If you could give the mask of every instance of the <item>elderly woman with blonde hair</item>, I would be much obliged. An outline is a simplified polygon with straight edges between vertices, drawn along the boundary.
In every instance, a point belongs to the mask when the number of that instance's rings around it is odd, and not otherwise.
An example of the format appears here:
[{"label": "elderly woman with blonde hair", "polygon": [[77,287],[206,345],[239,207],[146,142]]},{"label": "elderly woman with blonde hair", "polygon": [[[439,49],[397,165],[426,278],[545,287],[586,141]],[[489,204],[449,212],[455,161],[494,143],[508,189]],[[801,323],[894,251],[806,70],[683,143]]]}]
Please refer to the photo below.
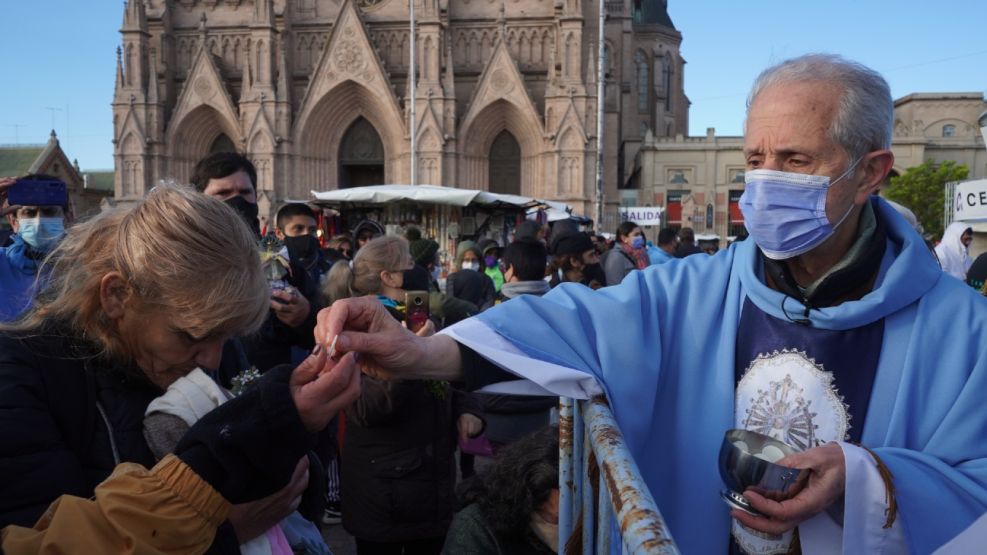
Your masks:
[{"label": "elderly woman with blonde hair", "polygon": [[[198,367],[213,372],[229,360],[222,355],[227,340],[256,331],[268,312],[268,285],[261,269],[253,236],[232,209],[217,200],[185,188],[156,187],[137,206],[110,211],[78,225],[44,262],[47,268],[32,307],[16,322],[0,327],[0,492],[0,525],[32,525],[55,499],[64,494],[91,498],[95,488],[122,462],[138,463],[150,468],[156,462],[141,433],[145,407],[178,379]],[[233,551],[239,543],[251,539],[294,510],[307,482],[307,458],[294,459],[295,474],[282,490],[258,502],[233,506],[212,551]],[[276,374],[287,379],[290,367]]]}]

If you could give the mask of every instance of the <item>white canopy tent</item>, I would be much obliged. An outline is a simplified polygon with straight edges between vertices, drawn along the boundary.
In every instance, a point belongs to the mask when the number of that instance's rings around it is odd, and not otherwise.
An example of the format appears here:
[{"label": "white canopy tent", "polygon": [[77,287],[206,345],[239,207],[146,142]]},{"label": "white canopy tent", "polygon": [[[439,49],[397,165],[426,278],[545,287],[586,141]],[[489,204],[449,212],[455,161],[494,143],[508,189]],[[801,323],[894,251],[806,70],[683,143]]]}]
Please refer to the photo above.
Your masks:
[{"label": "white canopy tent", "polygon": [[493,193],[484,191],[428,185],[377,185],[349,188],[323,192],[311,191],[316,200],[325,203],[350,203],[381,204],[389,202],[410,201],[433,204],[440,204],[464,207],[472,205],[494,205],[498,204],[511,205],[525,208],[540,205],[559,208],[570,213],[572,209],[563,203],[548,202],[524,196]]},{"label": "white canopy tent", "polygon": [[[518,218],[532,218],[536,212],[543,210],[549,222],[572,218],[572,208],[566,203],[544,200],[518,195],[494,193],[478,190],[428,185],[377,185],[325,191],[312,191],[313,203],[332,210],[342,218],[343,213],[356,214],[377,220],[392,233],[404,226],[414,225],[420,228],[426,237],[433,237],[440,242],[440,255],[454,253],[456,243],[465,238],[491,237],[503,244],[509,239],[509,232]],[[349,227],[354,222],[346,221],[344,227]],[[350,215],[342,220],[353,220]]]}]

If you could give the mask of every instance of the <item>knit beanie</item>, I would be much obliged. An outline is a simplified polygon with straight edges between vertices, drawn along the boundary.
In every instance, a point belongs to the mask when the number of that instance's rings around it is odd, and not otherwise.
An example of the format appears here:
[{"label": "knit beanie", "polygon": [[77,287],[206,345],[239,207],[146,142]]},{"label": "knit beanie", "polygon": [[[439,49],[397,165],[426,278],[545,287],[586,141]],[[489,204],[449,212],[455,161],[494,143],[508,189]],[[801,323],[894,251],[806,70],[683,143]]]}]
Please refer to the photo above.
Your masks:
[{"label": "knit beanie", "polygon": [[424,266],[433,261],[434,257],[438,250],[439,246],[437,242],[426,239],[420,239],[410,242],[409,246],[410,254],[416,263]]}]

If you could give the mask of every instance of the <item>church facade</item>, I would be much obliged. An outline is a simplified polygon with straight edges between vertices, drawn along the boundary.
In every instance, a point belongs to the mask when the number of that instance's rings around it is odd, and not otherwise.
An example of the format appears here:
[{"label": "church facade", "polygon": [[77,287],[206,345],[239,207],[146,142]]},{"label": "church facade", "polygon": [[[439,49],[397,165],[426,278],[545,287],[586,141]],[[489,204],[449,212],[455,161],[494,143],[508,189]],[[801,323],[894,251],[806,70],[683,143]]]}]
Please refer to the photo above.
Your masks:
[{"label": "church facade", "polygon": [[[125,4],[114,95],[115,197],[120,202],[140,198],[162,178],[188,182],[195,162],[213,151],[234,150],[247,154],[257,166],[260,209],[263,216],[284,199],[307,199],[310,191],[384,183],[411,183],[411,134],[417,139],[417,183],[487,190],[568,202],[580,213],[592,215],[596,168],[598,4],[583,0],[416,0],[417,86],[409,91],[409,2],[401,0],[128,0]],[[688,132],[688,101],[684,93],[680,35],[668,17],[665,0],[603,0],[606,11],[604,168],[609,212],[619,204],[619,191],[638,174],[639,150],[646,137],[674,137]],[[413,130],[410,117],[412,101],[417,115]]]}]

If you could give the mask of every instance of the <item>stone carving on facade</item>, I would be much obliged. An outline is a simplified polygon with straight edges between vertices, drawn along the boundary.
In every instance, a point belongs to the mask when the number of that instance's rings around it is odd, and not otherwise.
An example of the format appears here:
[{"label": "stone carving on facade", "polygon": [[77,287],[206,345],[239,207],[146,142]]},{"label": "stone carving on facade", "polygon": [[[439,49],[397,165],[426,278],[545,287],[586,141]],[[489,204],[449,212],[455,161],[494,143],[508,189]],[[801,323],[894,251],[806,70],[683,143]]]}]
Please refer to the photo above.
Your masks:
[{"label": "stone carving on facade", "polygon": [[387,182],[401,182],[409,172],[406,162],[403,169],[397,162],[407,150],[405,119],[357,7],[352,0],[345,0],[325,48],[314,71],[312,79],[304,95],[297,116],[299,122],[294,131],[294,144],[298,146],[302,161],[295,169],[294,180],[300,187],[325,188],[325,182],[336,182],[338,162],[327,161],[324,157],[338,147],[343,131],[362,116],[375,128],[383,145]]},{"label": "stone carving on facade", "polygon": [[[119,197],[140,196],[146,187],[165,177],[186,180],[194,163],[212,148],[241,149],[266,168],[257,179],[272,205],[289,195],[338,186],[346,132],[363,119],[374,131],[379,150],[374,153],[388,183],[401,183],[410,180],[410,136],[418,135],[418,182],[484,189],[497,176],[498,188],[509,182],[524,184],[521,193],[573,201],[578,212],[588,213],[581,199],[594,173],[594,138],[586,132],[596,125],[593,57],[585,58],[595,43],[595,9],[579,1],[421,0],[418,91],[408,91],[409,30],[401,14],[408,4],[386,0],[239,0],[172,0],[164,10],[159,0],[144,14],[142,0],[127,0],[120,65],[113,115]],[[641,116],[626,130],[619,111],[627,108],[619,85],[634,78],[623,73],[630,60],[618,59],[608,74],[607,150],[633,149]],[[607,23],[607,38],[613,57],[640,50],[676,54],[680,36],[673,30],[657,39],[653,31],[625,30],[617,19]],[[676,121],[675,103],[687,104],[679,79],[670,81],[672,109],[660,114],[662,123],[684,129],[685,120]],[[510,154],[497,154],[509,162],[510,173],[489,172],[493,144],[505,132]],[[408,129],[412,101],[418,112],[417,130]],[[155,80],[139,70],[141,65],[153,65]],[[616,188],[616,172],[604,179]],[[627,150],[625,160],[635,160],[636,150]]]},{"label": "stone carving on facade", "polygon": [[336,67],[344,73],[355,74],[364,68],[366,64],[363,51],[359,48],[353,40],[343,40],[337,46],[333,55],[333,59]]}]

